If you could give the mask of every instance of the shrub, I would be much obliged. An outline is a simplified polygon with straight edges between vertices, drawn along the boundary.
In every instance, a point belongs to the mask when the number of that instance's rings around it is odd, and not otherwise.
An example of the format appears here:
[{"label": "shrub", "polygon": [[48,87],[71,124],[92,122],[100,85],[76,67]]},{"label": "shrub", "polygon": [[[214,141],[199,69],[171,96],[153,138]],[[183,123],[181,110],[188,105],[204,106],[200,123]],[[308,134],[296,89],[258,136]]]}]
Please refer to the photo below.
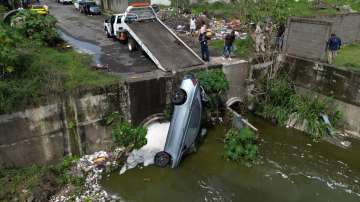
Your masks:
[{"label": "shrub", "polygon": [[256,136],[254,132],[250,129],[246,127],[245,128],[237,129],[233,128],[228,131],[226,135],[224,140],[225,144],[224,149],[225,147],[225,157],[230,160],[237,161],[244,159],[242,160],[252,161],[256,160],[256,158],[258,154],[258,148],[256,144]]},{"label": "shrub", "polygon": [[23,10],[13,17],[12,23],[23,35],[32,40],[34,40],[40,43],[44,43],[47,45],[54,46],[59,41],[59,37],[58,33],[56,29],[56,20],[53,16],[49,15],[44,16],[40,15],[33,11],[27,10]]},{"label": "shrub", "polygon": [[130,124],[126,122],[122,122],[120,123],[114,124],[112,133],[112,137],[114,142],[117,146],[130,147],[128,146],[135,148],[133,149],[138,149],[145,145],[147,142],[146,136],[147,132],[147,129],[141,126],[137,127],[134,127]]},{"label": "shrub", "polygon": [[285,125],[289,119],[291,115],[296,114],[298,118],[298,123],[306,123],[304,130],[313,140],[317,140],[327,133],[330,126],[326,125],[320,117],[320,113],[325,113],[330,117],[330,121],[333,126],[337,126],[338,123],[342,116],[340,111],[332,105],[331,99],[320,99],[319,97],[300,95],[296,94],[295,89],[287,77],[279,77],[269,81],[265,92],[265,96],[263,100],[260,104],[262,107],[260,111],[265,118],[274,119],[281,125]]},{"label": "shrub", "polygon": [[223,73],[221,69],[211,69],[213,70],[201,71],[200,71],[196,73],[196,77],[200,82],[201,85],[207,93],[214,94],[224,94],[229,88],[229,83],[226,78],[225,74]]}]

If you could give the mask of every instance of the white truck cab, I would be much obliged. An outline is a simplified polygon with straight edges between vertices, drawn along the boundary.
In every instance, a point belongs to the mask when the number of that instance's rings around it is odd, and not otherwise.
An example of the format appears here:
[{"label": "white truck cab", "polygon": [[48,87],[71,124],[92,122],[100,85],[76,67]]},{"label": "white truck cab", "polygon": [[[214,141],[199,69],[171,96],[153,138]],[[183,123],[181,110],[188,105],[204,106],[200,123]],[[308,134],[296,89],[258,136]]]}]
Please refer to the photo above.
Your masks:
[{"label": "white truck cab", "polygon": [[109,38],[111,37],[115,37],[121,41],[126,41],[128,36],[126,36],[128,30],[126,28],[128,27],[127,24],[137,21],[136,22],[147,20],[154,20],[156,19],[156,15],[152,7],[150,6],[145,6],[139,7],[133,6],[129,6],[125,12],[123,13],[113,15],[109,18],[105,20],[104,25],[104,29],[106,34]]}]

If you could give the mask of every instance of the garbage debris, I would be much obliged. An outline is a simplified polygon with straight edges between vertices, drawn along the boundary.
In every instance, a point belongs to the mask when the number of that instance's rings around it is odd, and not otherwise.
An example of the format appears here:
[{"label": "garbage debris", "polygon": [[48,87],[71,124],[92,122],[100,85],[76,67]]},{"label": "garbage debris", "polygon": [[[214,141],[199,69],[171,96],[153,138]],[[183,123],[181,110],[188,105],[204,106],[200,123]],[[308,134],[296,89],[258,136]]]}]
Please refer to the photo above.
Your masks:
[{"label": "garbage debris", "polygon": [[117,168],[118,164],[118,160],[122,158],[127,152],[127,150],[123,148],[117,148],[112,152],[100,151],[90,155],[86,155],[80,158],[80,159],[75,167],[75,173],[80,176],[85,176],[84,191],[80,194],[76,196],[69,195],[70,190],[71,189],[67,188],[59,194],[50,199],[51,202],[57,202],[74,201],[78,202],[83,201],[97,201],[101,202],[110,201],[118,201],[119,197],[115,195],[108,194],[101,186],[98,182],[101,180],[103,172],[109,172],[113,170],[113,168]]}]

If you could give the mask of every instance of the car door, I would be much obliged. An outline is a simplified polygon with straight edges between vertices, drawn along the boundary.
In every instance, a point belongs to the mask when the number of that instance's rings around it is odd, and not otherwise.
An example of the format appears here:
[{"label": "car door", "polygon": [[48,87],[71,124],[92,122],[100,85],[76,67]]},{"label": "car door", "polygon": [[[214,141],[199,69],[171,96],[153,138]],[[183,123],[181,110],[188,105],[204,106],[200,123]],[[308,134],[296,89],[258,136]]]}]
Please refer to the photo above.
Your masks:
[{"label": "car door", "polygon": [[121,24],[122,20],[122,15],[118,15],[114,24],[114,31],[115,29],[114,35],[117,36],[120,29],[121,30],[122,28]]}]

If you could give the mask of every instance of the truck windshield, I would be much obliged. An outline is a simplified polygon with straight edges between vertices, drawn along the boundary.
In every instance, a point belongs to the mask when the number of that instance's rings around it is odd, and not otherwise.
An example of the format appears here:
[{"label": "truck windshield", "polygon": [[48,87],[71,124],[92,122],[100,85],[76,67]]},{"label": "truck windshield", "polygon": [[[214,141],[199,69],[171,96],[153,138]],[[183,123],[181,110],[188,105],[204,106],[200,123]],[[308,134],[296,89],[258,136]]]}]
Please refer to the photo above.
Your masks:
[{"label": "truck windshield", "polygon": [[129,16],[136,16],[137,19],[135,20],[142,20],[155,18],[155,15],[153,11],[150,7],[135,7],[133,8],[128,12]]}]

